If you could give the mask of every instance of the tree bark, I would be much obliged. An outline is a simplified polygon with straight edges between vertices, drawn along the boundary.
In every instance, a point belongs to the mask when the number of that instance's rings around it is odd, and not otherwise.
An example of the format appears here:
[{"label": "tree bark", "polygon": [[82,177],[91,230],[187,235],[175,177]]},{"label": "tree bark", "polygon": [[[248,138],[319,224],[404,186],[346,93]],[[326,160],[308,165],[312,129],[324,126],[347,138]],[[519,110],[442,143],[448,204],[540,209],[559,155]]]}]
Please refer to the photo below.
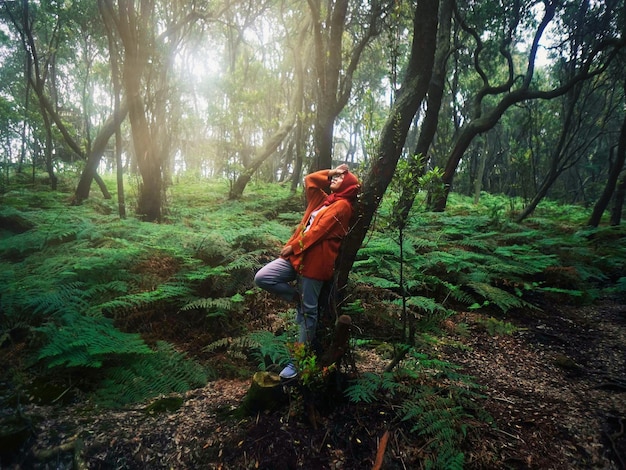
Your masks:
[{"label": "tree bark", "polygon": [[338,285],[341,294],[348,281],[348,274],[369,228],[382,197],[393,177],[398,160],[402,153],[407,134],[413,119],[425,96],[432,74],[436,46],[439,0],[418,0],[414,11],[413,28],[413,39],[409,61],[402,84],[380,136],[380,140],[374,155],[372,167],[364,179],[361,199],[356,208],[352,223],[352,229],[344,241],[338,264]]},{"label": "tree bark", "polygon": [[320,0],[308,0],[313,22],[313,30],[315,57],[316,89],[316,115],[314,129],[314,146],[315,158],[311,171],[332,167],[332,141],[335,119],[338,113],[338,106],[337,97],[342,57],[342,41],[348,5],[348,0],[337,0],[333,6],[331,1],[325,7],[328,11],[329,18],[324,19],[326,30],[322,26],[323,21],[320,16],[322,9]]},{"label": "tree bark", "polygon": [[278,147],[293,127],[296,116],[294,113],[271,137],[258,154],[247,167],[244,172],[240,174],[230,190],[229,199],[237,199],[241,197],[246,186],[254,173],[261,165]]},{"label": "tree bark", "polygon": [[52,150],[53,146],[52,131],[50,120],[48,114],[44,108],[40,106],[41,108],[41,113],[44,124],[46,139],[45,137],[44,160],[45,165],[50,181],[50,185],[52,190],[57,190],[57,178],[54,172],[54,168],[52,158]]},{"label": "tree bark", "polygon": [[[371,2],[370,21],[363,35],[352,49],[348,64],[342,69],[343,57],[346,53],[343,45],[349,1],[345,0],[307,0],[313,23],[313,35],[315,59],[316,113],[314,129],[314,161],[310,169],[312,171],[333,167],[332,152],[334,125],[336,118],[348,102],[352,88],[352,79],[363,51],[369,42],[379,33],[378,22],[382,13],[381,6],[378,1]],[[321,11],[327,11],[327,18],[321,19]],[[323,9],[321,2],[327,2]]]},{"label": "tree bark", "polygon": [[144,29],[145,16],[151,14],[154,6],[152,1],[142,2],[140,6],[141,10],[136,12],[134,2],[127,0],[119,0],[117,13],[113,10],[112,0],[107,0],[105,4],[109,14],[113,17],[124,48],[123,81],[128,107],[128,111],[132,134],[133,145],[138,168],[142,178],[142,183],[140,187],[137,206],[137,214],[145,221],[159,221],[162,216],[162,170],[149,128],[143,96],[142,78],[148,66],[148,61],[150,54],[150,45]]},{"label": "tree bark", "polygon": [[352,324],[351,319],[348,315],[342,315],[337,319],[333,339],[328,349],[324,353],[321,359],[321,366],[326,367],[338,362],[345,354],[349,350],[350,329]]},{"label": "tree bark", "polygon": [[295,153],[294,160],[293,171],[290,189],[292,193],[295,193],[300,182],[303,166],[305,150],[304,135],[304,123],[301,115],[299,115],[295,124],[294,149]]},{"label": "tree bark", "polygon": [[480,195],[482,190],[483,180],[485,172],[488,150],[488,143],[486,137],[483,140],[482,150],[478,156],[478,167],[475,178],[474,185],[474,196],[473,203],[478,204],[480,200]]},{"label": "tree bark", "polygon": [[106,120],[93,142],[86,164],[74,194],[72,204],[79,205],[88,198],[92,181],[97,174],[96,170],[103,155],[110,137],[118,130],[123,120],[128,112],[128,107],[124,101],[120,107],[117,113],[115,113]]},{"label": "tree bark", "polygon": [[[552,3],[547,5],[544,15],[536,31],[528,56],[528,66],[518,89],[511,90],[513,86],[519,79],[514,75],[512,54],[504,47],[509,42],[504,40],[501,52],[509,64],[509,79],[499,86],[492,86],[489,82],[487,75],[480,65],[479,55],[483,48],[482,41],[479,34],[465,24],[457,13],[457,18],[466,31],[473,36],[477,45],[474,56],[474,64],[477,72],[483,79],[483,88],[475,95],[474,116],[462,129],[449,154],[442,179],[444,190],[440,196],[434,197],[431,210],[444,211],[458,165],[464,153],[476,136],[491,129],[496,124],[507,109],[518,102],[534,99],[550,99],[563,95],[579,83],[604,71],[618,52],[624,45],[624,39],[601,41],[593,47],[580,65],[577,73],[573,74],[567,82],[555,88],[543,91],[531,89],[532,79],[534,75],[535,59],[540,40],[545,29],[554,16],[556,5]],[[492,97],[502,95],[499,101],[488,113],[483,114],[483,99],[488,96]],[[598,56],[604,51],[609,51],[601,63],[596,64]],[[552,180],[551,176],[546,180]]]},{"label": "tree bark", "polygon": [[[446,77],[446,65],[450,50],[450,41],[453,5],[453,0],[442,0],[439,9],[437,43],[432,75],[427,94],[427,108],[414,153],[422,158],[409,160],[410,172],[417,177],[423,176],[428,160],[427,154],[437,130],[439,115],[444,93]],[[407,220],[419,188],[416,180],[415,183],[402,188],[398,206],[399,213],[397,218],[403,226]]]},{"label": "tree bark", "polygon": [[621,179],[617,187],[615,194],[614,203],[611,212],[610,225],[615,226],[620,225],[621,221],[621,216],[626,195],[626,173],[621,175]]},{"label": "tree bark", "polygon": [[118,56],[119,48],[113,34],[114,25],[110,13],[104,6],[103,0],[99,0],[98,7],[106,28],[109,50],[114,99],[114,115],[119,117],[115,126],[115,152],[118,205],[118,213],[121,219],[126,219],[126,210],[124,186],[124,170],[122,162],[122,144],[121,123],[123,119],[120,115],[121,111],[125,116],[128,112],[126,101],[120,102],[122,91],[120,80],[119,58]]},{"label": "tree bark", "polygon": [[[618,183],[619,177],[624,167],[626,159],[626,115],[622,123],[618,142],[616,159],[610,167],[607,181],[602,194],[596,203],[587,224],[593,227],[598,227],[601,221],[602,215],[608,206]],[[626,80],[624,83],[624,90],[626,93]]]},{"label": "tree bark", "polygon": [[273,410],[285,403],[287,396],[283,391],[280,377],[274,373],[261,371],[255,373],[251,381],[250,387],[245,398],[238,409],[238,413],[242,416],[247,416],[267,410]]}]

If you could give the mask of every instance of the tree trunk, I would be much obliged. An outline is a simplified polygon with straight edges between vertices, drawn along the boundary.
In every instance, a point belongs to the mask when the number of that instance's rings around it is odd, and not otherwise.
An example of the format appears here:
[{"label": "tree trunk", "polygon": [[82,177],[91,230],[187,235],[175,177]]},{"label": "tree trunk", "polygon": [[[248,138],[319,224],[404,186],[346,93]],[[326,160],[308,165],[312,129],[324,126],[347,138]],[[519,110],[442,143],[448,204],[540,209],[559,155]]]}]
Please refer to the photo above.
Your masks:
[{"label": "tree trunk", "polygon": [[229,199],[237,199],[241,197],[246,186],[254,173],[261,165],[278,147],[293,127],[296,115],[294,113],[287,122],[282,125],[270,138],[268,142],[264,146],[243,173],[240,174],[230,190]]},{"label": "tree trunk", "polygon": [[480,200],[480,195],[482,188],[483,179],[484,177],[487,158],[488,148],[488,144],[487,139],[488,138],[484,137],[483,142],[483,147],[482,152],[478,156],[478,160],[479,158],[477,173],[475,177],[474,188],[474,196],[473,203],[478,204]]},{"label": "tree trunk", "polygon": [[150,15],[154,7],[153,3],[149,1],[140,3],[140,12],[135,11],[134,2],[127,0],[119,0],[117,14],[115,14],[111,0],[104,2],[113,18],[124,47],[123,82],[128,104],[128,111],[132,134],[133,145],[138,168],[142,178],[142,182],[140,186],[137,207],[137,212],[144,221],[160,221],[162,216],[162,172],[161,163],[158,157],[148,123],[144,101],[145,88],[142,84],[142,78],[147,68],[151,49],[151,41],[147,38],[144,29],[144,15]]},{"label": "tree trunk", "polygon": [[102,0],[99,0],[98,5],[100,13],[103,18],[106,30],[109,47],[109,51],[114,99],[114,113],[116,123],[114,132],[115,136],[115,152],[118,205],[118,213],[121,219],[126,219],[126,211],[124,187],[124,170],[122,162],[122,144],[121,123],[123,119],[121,115],[122,111],[125,117],[128,112],[126,100],[120,103],[120,97],[122,93],[122,87],[120,81],[120,74],[118,53],[119,51],[118,45],[113,36],[113,19],[110,14],[110,10],[104,8]]},{"label": "tree trunk", "polygon": [[[364,33],[351,51],[344,51],[343,44],[349,0],[308,0],[313,26],[313,35],[315,59],[316,113],[314,131],[314,148],[315,156],[310,171],[314,171],[333,167],[332,150],[334,127],[335,120],[347,103],[351,93],[353,76],[365,47],[379,32],[378,22],[381,15],[381,5],[377,2],[371,2],[372,10]],[[345,55],[350,57],[348,64],[342,68]],[[326,12],[326,17],[321,19],[322,11]],[[322,7],[321,2],[327,3]]]},{"label": "tree trunk", "polygon": [[42,106],[41,112],[45,130],[46,137],[45,141],[44,156],[45,154],[44,162],[50,181],[50,185],[52,190],[57,190],[57,178],[54,172],[54,168],[52,158],[52,149],[53,145],[51,125],[50,120],[48,114]]},{"label": "tree trunk", "polygon": [[611,213],[610,221],[610,225],[615,226],[620,225],[621,221],[621,216],[626,195],[626,172],[622,176],[615,193],[614,204]]},{"label": "tree trunk", "polygon": [[[513,105],[526,100],[539,99],[551,99],[565,94],[586,80],[598,75],[606,70],[619,51],[624,47],[624,38],[613,40],[608,38],[587,49],[587,55],[582,55],[584,48],[579,44],[572,49],[572,56],[569,60],[571,71],[568,80],[553,89],[545,90],[530,89],[534,74],[536,54],[543,32],[554,16],[557,3],[546,3],[546,9],[534,35],[533,41],[528,54],[528,64],[525,74],[521,79],[514,73],[512,53],[504,46],[511,43],[510,38],[504,38],[503,47],[500,52],[508,62],[509,79],[498,86],[490,85],[485,71],[480,64],[479,55],[484,46],[479,33],[464,23],[463,19],[457,15],[460,24],[474,39],[476,43],[474,63],[477,72],[483,79],[483,88],[475,95],[474,118],[465,125],[454,144],[447,161],[442,179],[444,190],[442,196],[434,198],[431,209],[435,211],[444,211],[457,167],[465,151],[475,136],[489,130],[495,125],[506,110]],[[487,113],[483,113],[483,99],[488,96],[494,98],[501,95],[499,102]],[[521,83],[517,89],[512,89],[517,82]],[[552,179],[551,175],[546,181]]]},{"label": "tree trunk", "polygon": [[[436,52],[432,75],[427,94],[427,106],[425,116],[414,152],[415,156],[421,156],[421,158],[409,160],[411,173],[417,177],[424,175],[428,158],[428,151],[431,145],[437,129],[439,116],[444,93],[446,74],[446,65],[450,49],[451,22],[453,7],[452,0],[442,0],[439,9],[439,13]],[[419,188],[416,180],[415,183],[402,188],[398,206],[399,213],[397,219],[404,225],[407,220]]]},{"label": "tree trunk", "polygon": [[247,394],[237,411],[239,415],[244,416],[252,415],[267,410],[273,410],[285,403],[288,397],[284,392],[280,377],[274,373],[262,371],[255,373],[253,377]]},{"label": "tree trunk", "polygon": [[292,178],[290,189],[292,193],[295,193],[300,182],[302,172],[304,157],[304,124],[302,120],[302,116],[298,114],[295,130],[295,135],[294,137],[295,141],[294,145],[295,155]]},{"label": "tree trunk", "polygon": [[520,222],[530,215],[541,201],[547,194],[550,188],[565,169],[570,155],[567,145],[568,135],[572,132],[573,120],[575,113],[575,108],[581,94],[582,84],[577,84],[567,95],[567,106],[564,112],[566,117],[561,130],[558,142],[551,156],[550,167],[548,173],[544,179],[537,193],[516,219],[517,222]]},{"label": "tree trunk", "polygon": [[[538,44],[543,32],[555,13],[554,6],[550,6],[546,11],[535,35],[529,54],[529,64],[525,75],[518,90],[510,91],[516,79],[513,73],[513,61],[510,51],[504,49],[500,51],[507,60],[509,71],[508,79],[501,85],[497,87],[491,86],[487,79],[486,75],[480,66],[479,55],[483,47],[482,41],[479,34],[463,22],[462,18],[457,16],[461,25],[476,41],[474,63],[478,73],[483,77],[483,88],[474,96],[475,102],[473,112],[476,117],[468,122],[462,129],[454,142],[446,163],[442,179],[443,189],[442,193],[432,197],[431,210],[442,212],[447,204],[447,200],[458,165],[464,153],[477,135],[492,128],[508,108],[514,104],[529,98],[528,92],[534,72],[534,63]],[[487,114],[482,113],[483,99],[487,96],[493,96],[504,93],[498,104]]]},{"label": "tree trunk", "polygon": [[[315,56],[316,92],[316,114],[314,130],[314,148],[315,156],[311,171],[332,167],[332,141],[335,119],[339,111],[337,99],[342,58],[342,41],[348,5],[348,0],[337,0],[333,6],[331,1],[323,9],[320,1],[310,0],[308,2],[312,14]],[[321,15],[325,8],[329,17],[322,19]]]},{"label": "tree trunk", "polygon": [[[589,226],[597,227],[600,223],[602,215],[608,206],[616,187],[621,173],[624,167],[626,156],[626,115],[622,123],[618,142],[616,159],[610,167],[607,181],[602,194],[595,205],[592,213],[588,222]],[[624,90],[626,93],[626,80],[624,83]]]},{"label": "tree trunk", "polygon": [[414,13],[413,30],[414,34],[410,56],[402,86],[397,94],[397,98],[383,128],[372,167],[364,179],[361,200],[355,211],[352,229],[344,241],[338,267],[338,286],[341,291],[346,286],[349,272],[368,230],[375,213],[386,190],[393,177],[398,160],[402,153],[407,134],[413,119],[425,96],[432,74],[436,44],[439,0],[418,0]]},{"label": "tree trunk", "polygon": [[337,319],[333,339],[328,349],[324,353],[321,359],[321,367],[327,367],[340,361],[341,359],[349,349],[350,329],[352,324],[351,319],[348,315],[342,315]]},{"label": "tree trunk", "polygon": [[96,171],[110,138],[119,128],[128,111],[127,105],[124,101],[120,107],[120,109],[106,120],[93,142],[91,150],[79,182],[75,191],[72,203],[78,205],[88,198],[92,181],[96,175]]}]

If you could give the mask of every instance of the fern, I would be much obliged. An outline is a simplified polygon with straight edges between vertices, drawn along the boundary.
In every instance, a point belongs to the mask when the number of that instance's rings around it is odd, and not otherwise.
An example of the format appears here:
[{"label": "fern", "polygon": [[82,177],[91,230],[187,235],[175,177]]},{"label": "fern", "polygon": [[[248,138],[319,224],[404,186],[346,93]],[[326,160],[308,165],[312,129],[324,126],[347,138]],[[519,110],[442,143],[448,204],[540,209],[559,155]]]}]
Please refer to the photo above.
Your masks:
[{"label": "fern", "polygon": [[190,271],[179,274],[179,278],[184,282],[196,283],[210,279],[217,278],[223,276],[227,276],[228,274],[226,270],[223,266],[201,266]]},{"label": "fern", "polygon": [[232,312],[240,312],[243,307],[243,302],[244,298],[239,293],[229,298],[222,298],[216,299],[206,298],[193,301],[185,305],[181,309],[181,311],[195,310],[197,309],[206,311],[208,316],[225,316]]},{"label": "fern", "polygon": [[188,390],[205,385],[208,379],[207,371],[165,342],[158,342],[156,349],[151,354],[138,357],[133,357],[122,365],[109,368],[104,371],[104,376],[94,396],[95,401],[102,406],[117,407],[139,402],[155,396],[173,393],[182,393]]},{"label": "fern", "polygon": [[49,368],[60,366],[67,367],[81,367],[100,368],[105,361],[121,355],[138,354],[151,354],[152,352],[138,334],[124,333],[114,328],[112,320],[102,317],[87,317],[75,312],[64,314],[59,325],[50,323],[35,329],[44,335],[46,344],[39,350],[38,359],[46,363]]},{"label": "fern", "polygon": [[486,319],[478,319],[477,323],[483,326],[491,336],[502,335],[510,335],[518,331],[518,328],[509,322],[505,322],[497,319],[493,317],[490,317]]},{"label": "fern", "polygon": [[226,348],[231,355],[240,358],[245,358],[248,354],[257,361],[259,370],[265,370],[269,364],[276,364],[283,365],[287,363],[290,357],[287,345],[287,339],[286,334],[276,335],[268,331],[255,331],[243,336],[232,338],[223,338],[212,343],[203,349],[207,352],[211,352],[221,348]]},{"label": "fern", "polygon": [[[423,312],[430,313],[439,312],[445,314],[451,314],[452,312],[447,309],[437,302],[431,298],[426,297],[422,296],[411,296],[405,300],[407,305],[413,307],[417,308]],[[391,302],[399,306],[402,304],[402,299],[397,299]]]},{"label": "fern", "polygon": [[88,307],[88,295],[84,290],[84,283],[78,282],[74,282],[60,285],[55,289],[24,299],[23,304],[24,307],[30,309],[33,313],[46,316],[71,309],[75,311],[86,310]]},{"label": "fern", "polygon": [[352,381],[349,386],[345,389],[344,393],[347,398],[354,403],[372,403],[378,400],[382,382],[382,378],[380,375],[369,372],[363,374],[358,378]]},{"label": "fern", "polygon": [[429,452],[425,464],[427,468],[439,469],[462,468],[464,457],[461,446],[477,414],[487,421],[491,421],[490,417],[477,410],[480,387],[468,376],[458,372],[459,366],[430,357],[413,349],[408,349],[406,361],[394,373],[386,372],[382,374],[366,373],[351,382],[345,391],[346,398],[355,403],[372,403],[383,400],[387,397],[395,398],[392,407],[401,421],[408,424],[410,431],[422,436],[425,442],[423,449]]},{"label": "fern", "polygon": [[144,309],[152,305],[164,302],[178,302],[192,295],[192,291],[189,286],[178,284],[162,284],[152,291],[133,293],[118,297],[112,300],[104,302],[98,305],[94,310],[107,313],[112,312],[116,312],[118,316],[123,316],[123,312],[131,311],[140,308]]},{"label": "fern", "polygon": [[504,312],[506,312],[510,309],[520,307],[536,308],[531,304],[512,294],[502,289],[498,288],[486,283],[475,282],[471,282],[467,285],[485,299],[483,305],[487,305],[494,304]]},{"label": "fern", "polygon": [[360,283],[369,285],[376,288],[387,289],[395,289],[399,288],[399,284],[395,281],[390,280],[386,278],[374,276],[362,276],[356,275],[354,279]]}]

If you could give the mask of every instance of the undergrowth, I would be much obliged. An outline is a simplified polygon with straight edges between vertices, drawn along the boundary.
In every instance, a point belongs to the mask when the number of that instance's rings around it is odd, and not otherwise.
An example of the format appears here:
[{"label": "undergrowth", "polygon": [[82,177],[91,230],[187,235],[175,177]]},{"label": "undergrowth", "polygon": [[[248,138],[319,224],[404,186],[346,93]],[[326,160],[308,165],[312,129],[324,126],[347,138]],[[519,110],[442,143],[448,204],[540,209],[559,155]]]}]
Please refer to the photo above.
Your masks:
[{"label": "undergrowth", "polygon": [[410,433],[415,433],[424,443],[422,447],[425,468],[438,469],[463,468],[464,455],[461,449],[463,441],[476,419],[489,423],[493,419],[480,409],[481,388],[471,377],[458,372],[458,367],[453,364],[431,357],[408,346],[405,359],[394,370],[380,374],[366,373],[351,382],[345,392],[348,399],[354,403],[380,403],[393,412],[397,421],[406,425]]},{"label": "undergrowth", "polygon": [[[227,201],[228,186],[225,181],[182,180],[168,190],[166,217],[161,224],[143,223],[132,217],[120,221],[114,202],[92,198],[80,207],[68,206],[68,193],[19,188],[1,195],[0,277],[1,291],[0,348],[24,342],[30,355],[23,367],[43,367],[79,376],[86,367],[102,372],[92,397],[112,406],[130,403],[145,396],[197,386],[217,373],[209,360],[200,367],[198,358],[183,354],[184,339],[178,344],[155,341],[151,330],[155,317],[183,323],[191,312],[196,322],[190,326],[189,336],[203,333],[209,350],[224,341],[260,366],[285,360],[284,337],[276,341],[265,335],[254,336],[241,320],[259,292],[250,289],[255,271],[274,257],[300,218],[304,204],[300,194],[292,195],[286,186],[251,184],[241,201]],[[571,210],[547,201],[540,205],[531,219],[517,225],[507,209],[516,205],[496,196],[485,196],[479,205],[453,194],[445,213],[411,212],[402,240],[403,287],[400,283],[400,250],[397,233],[381,223],[374,225],[353,266],[351,282],[384,290],[389,320],[401,339],[401,313],[404,308],[417,322],[418,333],[440,334],[438,324],[458,309],[472,309],[497,319],[503,312],[514,316],[516,309],[541,309],[540,299],[547,296],[565,302],[589,302],[603,293],[625,295],[626,230],[622,227],[583,228],[585,218],[581,209]],[[132,390],[128,376],[144,377],[139,382],[150,383],[164,366],[186,372],[182,375],[170,374],[168,383]],[[385,220],[392,206],[383,199],[378,220]],[[371,378],[378,391],[383,384]],[[421,357],[415,368],[428,361]]]}]

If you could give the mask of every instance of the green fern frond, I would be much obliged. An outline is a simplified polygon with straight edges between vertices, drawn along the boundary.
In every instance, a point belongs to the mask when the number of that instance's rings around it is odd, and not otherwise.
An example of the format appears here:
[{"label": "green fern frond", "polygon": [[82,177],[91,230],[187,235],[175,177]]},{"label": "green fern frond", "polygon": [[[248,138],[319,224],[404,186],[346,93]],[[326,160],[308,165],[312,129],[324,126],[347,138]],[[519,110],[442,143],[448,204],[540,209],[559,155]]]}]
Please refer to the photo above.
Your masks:
[{"label": "green fern frond", "polygon": [[[469,427],[478,413],[480,395],[475,391],[481,388],[469,376],[459,373],[459,366],[431,357],[411,347],[406,354],[406,359],[396,371],[381,374],[367,373],[350,382],[345,392],[348,399],[355,403],[372,403],[385,397],[396,397],[395,409],[400,420],[409,424],[411,431],[424,437],[426,444],[424,448],[427,452],[424,464],[428,468],[445,469],[463,465],[464,458],[461,448]],[[492,420],[489,416],[481,415],[481,419]]]},{"label": "green fern frond", "polygon": [[486,283],[476,282],[471,282],[467,285],[485,299],[489,303],[494,304],[504,312],[506,312],[512,308],[524,307],[531,308],[536,308],[531,304],[512,294],[504,290]]},{"label": "green fern frond", "polygon": [[71,312],[64,315],[59,325],[50,323],[35,329],[44,335],[46,344],[39,350],[38,359],[46,363],[49,368],[60,366],[69,367],[83,367],[100,368],[107,359],[122,355],[135,354],[148,354],[152,353],[139,334],[123,333],[114,327],[112,320],[104,317],[86,317],[75,312]]},{"label": "green fern frond", "polygon": [[376,288],[387,289],[398,289],[400,285],[396,282],[392,281],[385,278],[373,276],[363,276],[355,275],[355,280],[362,284],[370,285]]},{"label": "green fern frond", "polygon": [[182,284],[161,284],[155,289],[150,291],[134,293],[119,297],[115,299],[101,303],[96,307],[102,312],[116,312],[120,314],[126,311],[139,308],[145,308],[151,305],[162,302],[168,302],[179,303],[190,297],[193,292],[190,287]]},{"label": "green fern frond", "polygon": [[24,307],[32,310],[34,314],[50,315],[59,312],[70,310],[78,311],[85,310],[88,306],[87,300],[84,289],[84,283],[80,282],[74,282],[60,285],[55,290],[39,293],[39,295],[32,296],[24,300]]},{"label": "green fern frond", "polygon": [[268,364],[285,364],[289,359],[289,352],[287,346],[287,338],[285,334],[277,335],[268,331],[255,331],[245,335],[233,338],[223,338],[212,343],[205,347],[203,351],[211,352],[221,348],[226,348],[229,354],[241,357],[241,353],[249,354],[257,361],[259,369],[264,371]]},{"label": "green fern frond", "polygon": [[215,278],[228,275],[226,269],[222,266],[201,266],[190,271],[182,273],[178,276],[181,281],[187,281],[191,282],[204,281],[208,279]]},{"label": "green fern frond", "polygon": [[249,253],[237,255],[226,267],[226,270],[229,272],[240,270],[246,270],[255,271],[258,267],[258,261],[254,255]]},{"label": "green fern frond", "polygon": [[381,376],[370,372],[367,372],[350,382],[349,386],[346,388],[344,393],[349,400],[354,403],[371,403],[378,399],[378,393],[381,387],[382,381]]},{"label": "green fern frond", "polygon": [[552,293],[563,294],[572,297],[582,297],[585,293],[585,292],[578,290],[558,288],[547,286],[543,287],[540,287],[537,289],[543,292],[548,292]]},{"label": "green fern frond", "polygon": [[475,299],[460,286],[447,282],[441,283],[446,287],[451,297],[455,300],[461,303],[466,305],[470,305],[474,303]]},{"label": "green fern frond", "polygon": [[444,448],[438,454],[436,460],[431,468],[435,469],[452,470],[463,470],[465,465],[465,456],[463,452],[458,451],[455,449],[450,449]]},{"label": "green fern frond", "polygon": [[[424,312],[429,313],[439,312],[449,314],[451,312],[433,299],[428,297],[418,296],[411,296],[404,299],[407,305],[418,309]],[[392,301],[395,305],[402,306],[402,299],[396,299]]]},{"label": "green fern frond", "polygon": [[495,248],[493,238],[496,234],[495,232],[491,232],[491,233],[469,238],[469,237],[463,239],[458,242],[459,246],[472,249],[474,251],[487,252]]},{"label": "green fern frond", "polygon": [[232,312],[238,312],[242,310],[244,297],[239,294],[236,294],[229,298],[219,298],[215,299],[209,298],[198,299],[187,304],[182,307],[180,311],[197,310],[204,310],[209,316],[225,316]]},{"label": "green fern frond", "polygon": [[424,238],[415,236],[410,233],[407,238],[416,251],[422,252],[427,251],[431,251],[435,250],[439,248],[439,244],[434,240]]},{"label": "green fern frond", "polygon": [[477,323],[483,326],[491,336],[502,335],[510,335],[518,331],[518,328],[509,322],[505,322],[497,319],[493,317],[489,317],[485,319],[478,319]]},{"label": "green fern frond", "polygon": [[205,385],[208,379],[207,371],[184,354],[177,351],[170,344],[158,341],[156,349],[152,354],[130,357],[122,365],[105,369],[103,378],[98,389],[94,394],[95,403],[108,407],[118,407],[139,402],[156,396],[174,393],[183,393],[188,390]]},{"label": "green fern frond", "polygon": [[284,334],[280,335],[276,335],[268,331],[253,332],[248,335],[251,342],[252,350],[252,355],[258,363],[260,369],[264,369],[265,363],[276,364],[285,364],[289,358],[289,352],[287,346],[287,336]]},{"label": "green fern frond", "polygon": [[472,253],[462,250],[453,250],[449,251],[435,251],[424,254],[424,268],[440,269],[443,268],[446,273],[452,273],[472,270],[477,264],[473,261],[474,256]]}]

